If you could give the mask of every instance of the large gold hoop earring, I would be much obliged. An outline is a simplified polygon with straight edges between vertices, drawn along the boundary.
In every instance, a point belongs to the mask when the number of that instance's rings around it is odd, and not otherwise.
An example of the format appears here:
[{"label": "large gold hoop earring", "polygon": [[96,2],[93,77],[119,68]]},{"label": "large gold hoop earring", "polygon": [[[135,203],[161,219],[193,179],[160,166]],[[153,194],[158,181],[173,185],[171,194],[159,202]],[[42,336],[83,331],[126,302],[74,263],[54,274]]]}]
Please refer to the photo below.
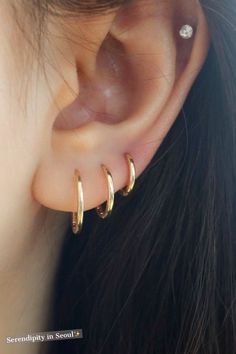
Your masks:
[{"label": "large gold hoop earring", "polygon": [[108,191],[108,196],[107,201],[105,207],[102,204],[97,207],[96,208],[97,214],[103,219],[104,219],[110,215],[112,211],[114,203],[114,189],[113,180],[112,176],[110,172],[106,167],[107,166],[103,165],[101,166],[103,170],[107,181]]},{"label": "large gold hoop earring", "polygon": [[121,195],[126,196],[128,196],[134,188],[135,183],[136,179],[136,170],[134,161],[130,154],[126,153],[128,154],[125,154],[126,159],[127,159],[129,171],[129,180],[127,186],[119,191]]},{"label": "large gold hoop earring", "polygon": [[72,212],[72,230],[74,234],[76,234],[80,233],[82,228],[83,222],[84,207],[84,203],[83,190],[82,183],[79,171],[76,168],[75,170],[75,176],[74,176],[76,180],[76,194],[77,210],[74,212]]}]

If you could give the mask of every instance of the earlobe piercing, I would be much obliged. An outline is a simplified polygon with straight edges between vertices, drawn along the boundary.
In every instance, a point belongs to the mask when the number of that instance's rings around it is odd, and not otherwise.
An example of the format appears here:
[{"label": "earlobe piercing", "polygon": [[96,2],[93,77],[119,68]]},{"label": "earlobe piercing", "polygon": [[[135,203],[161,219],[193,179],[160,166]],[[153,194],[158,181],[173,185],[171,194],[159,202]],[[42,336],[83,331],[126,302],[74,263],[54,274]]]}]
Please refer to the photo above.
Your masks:
[{"label": "earlobe piercing", "polygon": [[[84,207],[84,201],[83,188],[81,179],[79,171],[75,169],[74,173],[76,188],[76,211],[72,212],[72,229],[74,234],[77,234],[81,232],[83,223]],[[111,215],[112,209],[113,211],[115,193],[114,190],[113,178],[110,172],[105,165],[100,165],[103,171],[106,179],[108,195],[106,203],[100,205],[96,207],[96,211],[99,217],[104,219]],[[128,181],[127,186],[123,188],[119,191],[121,195],[125,196],[129,195],[134,188],[136,177],[136,170],[134,161],[130,154],[125,154],[128,165],[129,173],[129,177]]]},{"label": "earlobe piercing", "polygon": [[113,180],[112,176],[110,172],[106,167],[107,166],[103,165],[101,166],[103,170],[107,181],[108,191],[108,196],[105,208],[104,209],[103,205],[99,205],[96,209],[98,215],[103,219],[104,219],[110,215],[112,211],[114,203],[114,189]]},{"label": "earlobe piercing", "polygon": [[126,154],[125,156],[127,160],[128,164],[129,172],[129,180],[127,186],[119,191],[121,195],[126,196],[128,196],[134,188],[136,177],[136,171],[134,161],[130,154]]},{"label": "earlobe piercing", "polygon": [[82,183],[79,171],[76,168],[75,172],[76,186],[76,194],[77,208],[76,212],[72,212],[72,229],[74,234],[77,234],[81,232],[83,221],[84,207],[84,203],[83,190]]},{"label": "earlobe piercing", "polygon": [[183,25],[179,31],[179,35],[184,39],[190,39],[193,35],[193,27],[190,25],[186,24],[184,25]]}]

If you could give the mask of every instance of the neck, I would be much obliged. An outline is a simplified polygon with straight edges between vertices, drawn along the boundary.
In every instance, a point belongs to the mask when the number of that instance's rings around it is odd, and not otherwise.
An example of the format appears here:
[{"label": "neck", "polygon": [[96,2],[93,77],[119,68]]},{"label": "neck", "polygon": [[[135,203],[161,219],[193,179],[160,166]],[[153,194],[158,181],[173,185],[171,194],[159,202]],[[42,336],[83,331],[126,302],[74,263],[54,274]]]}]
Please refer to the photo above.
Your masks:
[{"label": "neck", "polygon": [[38,332],[51,330],[50,325],[50,316],[55,275],[62,244],[68,223],[68,213],[57,213],[42,207],[32,212],[32,205],[27,214],[27,221],[23,217],[24,222],[21,230],[20,226],[9,236],[1,239],[1,244],[2,248],[0,262],[0,335],[1,339],[0,348],[0,352],[7,354],[35,354],[40,352],[41,343],[21,343],[19,342],[7,344],[7,338],[20,337]]}]

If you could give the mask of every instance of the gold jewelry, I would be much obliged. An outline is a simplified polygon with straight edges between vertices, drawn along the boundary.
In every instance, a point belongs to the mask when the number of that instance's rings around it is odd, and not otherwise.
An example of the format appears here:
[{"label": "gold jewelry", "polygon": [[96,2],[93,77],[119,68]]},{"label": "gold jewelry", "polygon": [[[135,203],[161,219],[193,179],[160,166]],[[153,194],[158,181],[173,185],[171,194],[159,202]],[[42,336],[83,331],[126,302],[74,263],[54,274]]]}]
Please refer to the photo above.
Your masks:
[{"label": "gold jewelry", "polygon": [[136,171],[134,161],[130,154],[127,154],[125,155],[128,163],[129,169],[129,181],[127,186],[119,191],[123,196],[128,196],[133,189],[135,184],[136,176]]},{"label": "gold jewelry", "polygon": [[104,209],[103,204],[99,205],[96,209],[97,213],[100,217],[104,219],[110,215],[112,211],[114,203],[114,189],[113,180],[112,176],[110,172],[106,167],[105,165],[101,165],[107,180],[108,190],[108,196],[105,208]]},{"label": "gold jewelry", "polygon": [[79,171],[76,169],[75,169],[76,189],[77,193],[76,191],[77,208],[76,212],[72,212],[72,229],[74,234],[77,234],[81,232],[83,221],[84,207],[84,203],[83,190],[82,183]]}]

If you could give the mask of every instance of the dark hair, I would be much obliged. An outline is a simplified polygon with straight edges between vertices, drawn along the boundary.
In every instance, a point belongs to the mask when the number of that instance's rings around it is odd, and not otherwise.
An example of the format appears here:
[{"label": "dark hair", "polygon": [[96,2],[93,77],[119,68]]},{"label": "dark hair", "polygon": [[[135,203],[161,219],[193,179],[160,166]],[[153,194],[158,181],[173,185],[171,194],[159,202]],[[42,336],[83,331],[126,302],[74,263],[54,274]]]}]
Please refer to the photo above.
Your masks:
[{"label": "dark hair", "polygon": [[[206,15],[211,36],[211,45],[207,59],[191,90],[180,114],[147,169],[138,179],[135,191],[126,199],[118,198],[111,219],[99,221],[93,210],[86,214],[84,230],[78,238],[73,235],[69,224],[55,286],[55,296],[53,320],[53,329],[82,328],[84,336],[81,340],[52,343],[50,353],[111,354],[142,354],[165,353],[187,354],[204,353],[210,354],[227,353],[236,353],[236,204],[236,42],[236,5],[234,0],[202,0],[202,5]],[[46,9],[55,5],[68,12],[104,10],[106,5],[113,6],[127,1],[52,1],[33,1]]]}]

